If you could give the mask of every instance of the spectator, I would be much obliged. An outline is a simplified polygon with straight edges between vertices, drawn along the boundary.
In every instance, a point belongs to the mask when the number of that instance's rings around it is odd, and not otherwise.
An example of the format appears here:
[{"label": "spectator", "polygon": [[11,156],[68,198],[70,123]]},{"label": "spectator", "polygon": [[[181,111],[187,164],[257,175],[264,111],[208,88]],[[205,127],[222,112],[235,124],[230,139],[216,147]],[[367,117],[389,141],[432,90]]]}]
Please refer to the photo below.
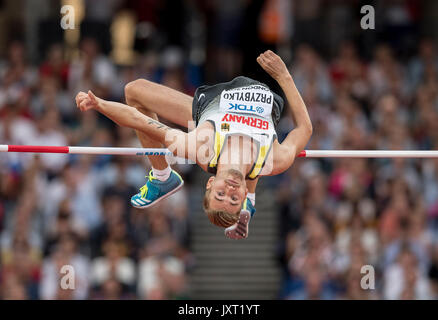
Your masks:
[{"label": "spectator", "polygon": [[150,256],[141,260],[139,268],[139,280],[138,295],[143,299],[151,300],[174,299],[183,298],[185,293],[186,278],[184,272],[184,263],[177,258],[170,256]]},{"label": "spectator", "polygon": [[98,300],[131,300],[136,298],[132,293],[126,291],[122,283],[118,281],[114,278],[109,278],[101,285],[101,289],[96,293],[94,298]]},{"label": "spectator", "polygon": [[[88,298],[89,278],[89,259],[78,252],[78,243],[76,237],[71,234],[65,234],[60,240],[57,245],[51,253],[50,256],[44,259],[42,269],[42,276],[39,295],[41,299],[49,300],[58,299],[75,299],[80,300]],[[61,274],[61,268],[67,265],[72,266],[74,271],[74,290],[62,288],[60,284],[63,274]]]},{"label": "spectator", "polygon": [[432,298],[428,280],[425,274],[419,269],[417,260],[414,254],[408,249],[404,248],[400,253],[397,261],[386,270],[384,277],[384,288],[383,290],[385,299],[420,299],[422,300]]},{"label": "spectator", "polygon": [[69,63],[64,60],[64,55],[63,48],[61,44],[54,44],[48,49],[46,61],[42,63],[39,69],[40,75],[43,79],[47,77],[56,79],[56,80],[60,85],[62,89],[66,89],[68,81],[70,69]]},{"label": "spectator", "polygon": [[80,58],[72,62],[68,85],[71,96],[74,97],[77,92],[85,90],[86,91],[91,89],[98,95],[102,97],[110,97],[114,79],[116,78],[115,73],[115,67],[111,63],[107,57],[100,53],[99,45],[95,39],[91,38],[84,38],[81,43],[81,54]]},{"label": "spectator", "polygon": [[[277,51],[292,59],[289,68],[305,101],[315,129],[307,149],[415,149],[433,150],[438,148],[438,57],[433,40],[415,36],[419,15],[413,2],[393,1],[382,5],[383,34],[369,32],[365,38],[356,28],[347,28],[353,21],[357,4],[350,1],[299,1],[289,8],[288,1],[251,2],[245,1],[177,1],[177,8],[172,1],[102,1],[89,0],[81,31],[85,32],[77,55],[70,61],[64,60],[64,45],[57,43],[48,47],[43,61],[30,63],[23,41],[12,41],[0,62],[0,139],[3,144],[77,145],[139,147],[134,130],[117,127],[94,113],[77,113],[72,98],[79,90],[93,89],[97,95],[124,102],[124,84],[140,77],[159,82],[192,95],[198,79],[187,66],[207,60],[200,68],[210,83],[225,80],[243,69],[254,72],[254,62],[240,61],[243,56],[252,56],[259,43],[273,45],[293,33],[293,51],[285,41]],[[180,166],[186,182],[184,189],[159,205],[143,211],[130,207],[129,198],[143,183],[150,164],[140,157],[87,156],[1,153],[0,158],[0,241],[1,245],[0,294],[3,299],[174,299],[190,297],[190,272],[196,262],[190,242],[198,180],[197,171],[190,165]],[[279,296],[285,299],[433,299],[438,297],[438,236],[438,160],[307,159],[298,161],[282,175],[264,180],[270,188],[260,185],[260,191],[276,198],[281,228],[278,249],[284,273],[283,289]],[[133,66],[117,67],[108,55],[109,25],[120,6],[135,8],[139,23],[136,29],[138,55]],[[76,290],[64,290],[59,286],[61,266],[68,264],[75,268]],[[371,265],[375,268],[376,288],[367,292],[360,287],[362,265]],[[286,107],[277,129],[279,142],[295,126]],[[213,33],[201,33],[196,26],[206,24],[218,26]],[[254,16],[263,12],[248,30],[242,23]],[[294,29],[286,22],[274,23],[286,16],[297,23]],[[181,23],[165,24],[167,18],[177,18]],[[240,40],[239,30],[249,37]],[[241,40],[249,46],[241,49]],[[90,37],[97,30],[97,40]],[[188,17],[197,19],[185,24]],[[330,28],[321,28],[326,21]]]},{"label": "spectator", "polygon": [[136,280],[136,273],[134,261],[127,257],[128,252],[126,252],[126,248],[115,240],[109,240],[104,243],[103,248],[105,256],[96,258],[92,262],[90,280],[93,286],[106,288],[107,292],[113,292],[114,288],[112,288],[115,284],[110,282],[107,285],[106,282],[112,280],[116,281],[119,285],[123,285],[129,288],[133,288]]}]

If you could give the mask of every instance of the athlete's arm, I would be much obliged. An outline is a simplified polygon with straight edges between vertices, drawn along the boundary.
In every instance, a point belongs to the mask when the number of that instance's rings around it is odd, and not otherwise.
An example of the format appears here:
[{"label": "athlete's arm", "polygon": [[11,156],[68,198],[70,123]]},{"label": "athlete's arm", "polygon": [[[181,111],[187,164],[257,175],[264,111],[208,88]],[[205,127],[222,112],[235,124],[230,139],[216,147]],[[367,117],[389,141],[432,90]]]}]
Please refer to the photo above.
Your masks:
[{"label": "athlete's arm", "polygon": [[137,109],[118,102],[108,101],[98,98],[90,90],[88,93],[80,92],[76,97],[76,104],[81,111],[85,111],[90,109],[94,109],[103,114],[119,125],[131,128],[143,132],[155,140],[161,143],[171,151],[176,156],[192,160],[191,155],[187,147],[190,136],[195,136],[195,130],[188,134],[179,130],[171,128],[153,119],[138,111]]},{"label": "athlete's arm", "polygon": [[291,166],[296,156],[303,150],[310,138],[313,130],[311,121],[305,104],[299,92],[296,87],[292,77],[282,59],[272,51],[268,50],[259,56],[257,60],[261,67],[276,80],[285,94],[290,108],[293,120],[296,126],[287,136],[281,144],[274,149],[274,166],[273,170],[275,174],[281,173]]}]

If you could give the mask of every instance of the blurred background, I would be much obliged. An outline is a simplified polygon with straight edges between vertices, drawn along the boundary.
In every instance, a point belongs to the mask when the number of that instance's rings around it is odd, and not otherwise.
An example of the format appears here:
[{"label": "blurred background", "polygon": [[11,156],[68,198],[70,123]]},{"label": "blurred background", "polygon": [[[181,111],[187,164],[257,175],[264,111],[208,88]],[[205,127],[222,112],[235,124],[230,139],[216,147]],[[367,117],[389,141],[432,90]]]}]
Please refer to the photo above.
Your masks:
[{"label": "blurred background", "polygon": [[[438,160],[299,159],[283,175],[261,179],[257,190],[256,215],[251,222],[249,238],[238,242],[224,238],[223,230],[210,224],[202,212],[201,200],[208,175],[191,165],[175,166],[185,179],[185,188],[160,205],[146,210],[132,209],[128,200],[143,185],[150,166],[145,158],[136,157],[53,155],[0,153],[0,299],[434,299],[438,298]],[[99,97],[124,102],[124,85],[137,78],[146,78],[192,95],[199,85],[228,81],[239,75],[253,77],[279,90],[254,60],[265,49],[275,50],[285,60],[306,103],[315,129],[307,149],[438,149],[438,1],[388,0],[375,1],[339,0],[1,0],[0,5],[0,144],[10,144],[139,147],[134,131],[117,126],[95,112],[78,113],[73,101],[77,91],[92,89]],[[375,6],[375,30],[360,29],[361,7],[366,4]],[[61,266],[71,264],[75,271],[75,290],[60,289]],[[363,290],[360,286],[362,265],[375,267],[375,290]],[[64,30],[60,27],[62,5],[72,5],[75,10],[74,29]],[[278,130],[280,141],[294,127],[286,107]]]}]

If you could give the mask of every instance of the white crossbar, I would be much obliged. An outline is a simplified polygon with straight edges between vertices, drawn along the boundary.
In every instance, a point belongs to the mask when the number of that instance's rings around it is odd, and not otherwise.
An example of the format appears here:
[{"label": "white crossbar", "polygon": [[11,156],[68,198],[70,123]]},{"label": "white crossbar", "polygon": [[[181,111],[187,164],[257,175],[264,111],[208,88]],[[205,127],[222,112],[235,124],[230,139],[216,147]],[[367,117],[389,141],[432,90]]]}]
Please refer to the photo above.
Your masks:
[{"label": "white crossbar", "polygon": [[[0,145],[0,152],[21,152],[44,153],[88,154],[93,155],[99,154],[108,155],[173,155],[168,149],[160,148],[129,148],[107,147],[89,147],[67,146],[35,146],[13,145]],[[305,150],[300,153],[299,157],[314,158],[438,158],[438,150]]]}]

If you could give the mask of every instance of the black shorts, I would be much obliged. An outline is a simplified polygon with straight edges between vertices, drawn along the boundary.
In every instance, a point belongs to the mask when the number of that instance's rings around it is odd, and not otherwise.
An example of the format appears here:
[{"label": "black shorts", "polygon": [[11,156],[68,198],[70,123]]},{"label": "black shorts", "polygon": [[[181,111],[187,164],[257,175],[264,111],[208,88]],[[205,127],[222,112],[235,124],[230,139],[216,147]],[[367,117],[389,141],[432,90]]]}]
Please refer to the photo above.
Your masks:
[{"label": "black shorts", "polygon": [[[198,87],[195,93],[192,105],[192,117],[195,122],[197,126],[203,112],[208,106],[212,100],[221,94],[223,90],[229,90],[235,88],[246,86],[255,85],[262,85],[268,88],[268,86],[260,82],[244,76],[235,77],[232,81],[209,86],[206,85]],[[282,98],[277,94],[271,90],[274,97],[272,112],[272,118],[275,128],[280,120],[282,111],[284,106],[284,102]],[[200,100],[200,95],[205,94]]]}]

